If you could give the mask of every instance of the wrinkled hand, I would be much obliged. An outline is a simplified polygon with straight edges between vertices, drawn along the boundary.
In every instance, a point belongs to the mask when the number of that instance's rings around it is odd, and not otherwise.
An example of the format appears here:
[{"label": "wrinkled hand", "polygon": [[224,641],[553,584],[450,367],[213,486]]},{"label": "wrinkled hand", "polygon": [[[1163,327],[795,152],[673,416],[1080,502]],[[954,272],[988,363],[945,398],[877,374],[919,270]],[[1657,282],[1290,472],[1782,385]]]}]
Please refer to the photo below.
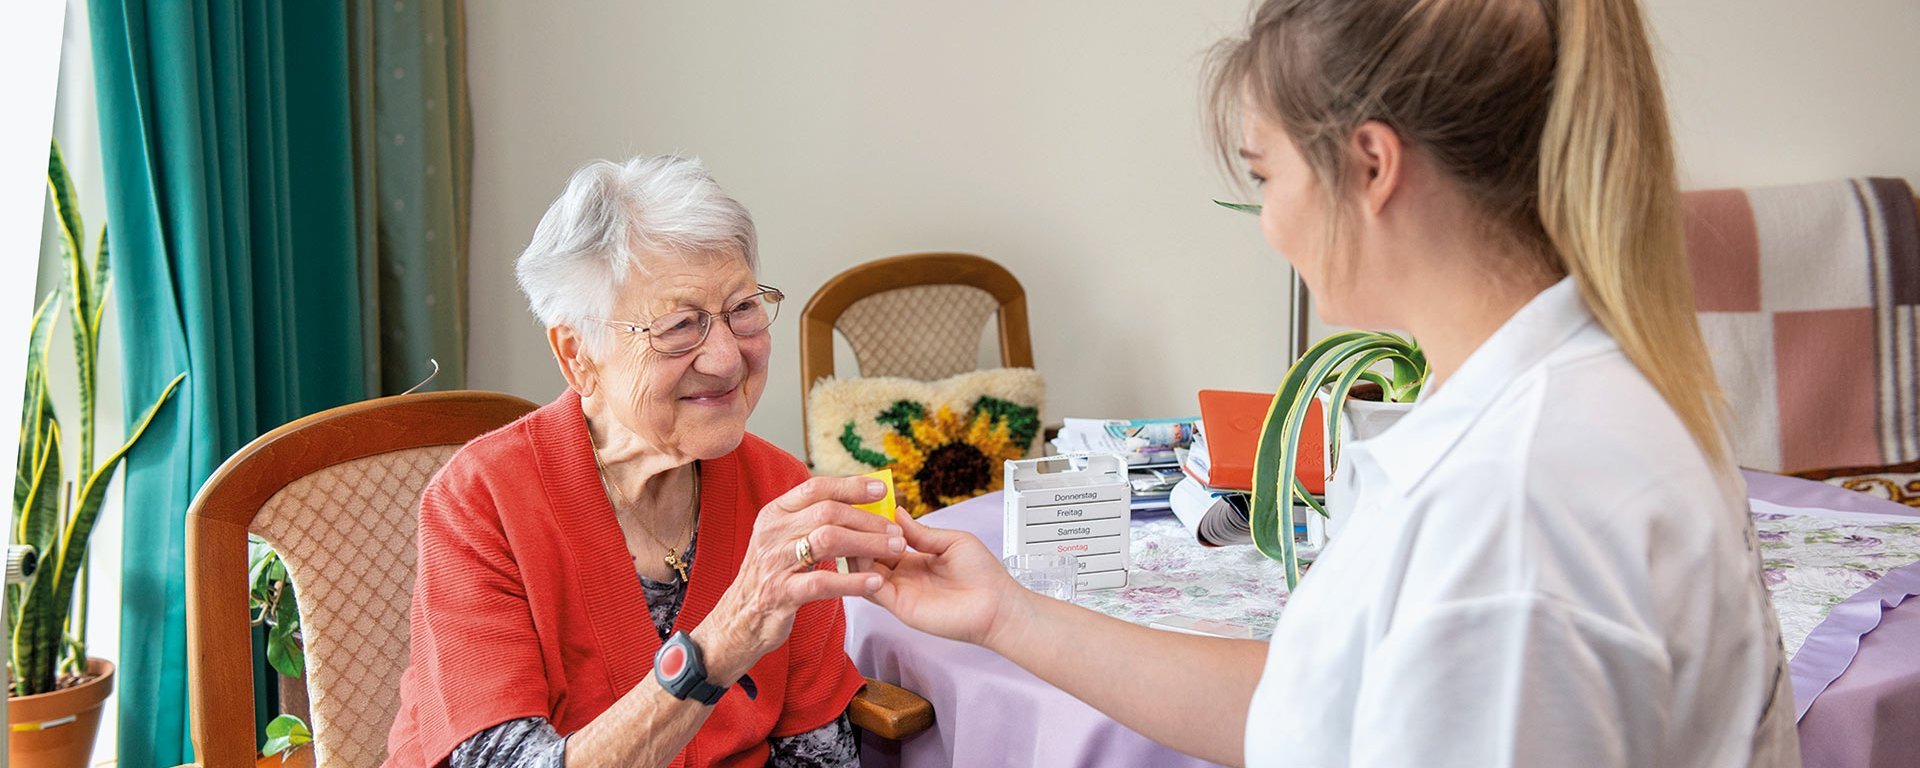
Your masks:
[{"label": "wrinkled hand", "polygon": [[[833,566],[835,556],[865,559],[897,556],[905,549],[901,528],[884,518],[852,508],[850,504],[871,502],[884,497],[884,485],[861,477],[813,477],[770,503],[759,512],[745,557],[734,580],[708,617],[693,633],[714,681],[730,681],[742,674],[762,656],[787,641],[797,609],[808,602],[846,596],[868,596],[880,587],[881,577],[873,573],[838,573]],[[809,542],[816,565],[804,568],[796,555],[796,545],[803,537]]]},{"label": "wrinkled hand", "polygon": [[979,539],[966,532],[928,527],[902,514],[899,523],[912,550],[895,558],[877,558],[873,569],[885,577],[885,584],[867,599],[887,610],[908,625],[930,634],[985,646],[1023,610],[1034,594],[1018,585]]}]

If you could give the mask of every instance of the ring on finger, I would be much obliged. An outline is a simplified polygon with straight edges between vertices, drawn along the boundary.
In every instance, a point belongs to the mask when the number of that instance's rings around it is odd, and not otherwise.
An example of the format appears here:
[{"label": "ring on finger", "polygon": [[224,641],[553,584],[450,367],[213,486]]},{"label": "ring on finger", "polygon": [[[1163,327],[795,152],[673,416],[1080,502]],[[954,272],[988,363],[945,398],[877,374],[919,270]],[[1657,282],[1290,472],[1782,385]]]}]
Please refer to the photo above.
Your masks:
[{"label": "ring on finger", "polygon": [[800,566],[804,568],[812,568],[816,563],[811,543],[808,536],[802,536],[796,541],[794,551]]}]

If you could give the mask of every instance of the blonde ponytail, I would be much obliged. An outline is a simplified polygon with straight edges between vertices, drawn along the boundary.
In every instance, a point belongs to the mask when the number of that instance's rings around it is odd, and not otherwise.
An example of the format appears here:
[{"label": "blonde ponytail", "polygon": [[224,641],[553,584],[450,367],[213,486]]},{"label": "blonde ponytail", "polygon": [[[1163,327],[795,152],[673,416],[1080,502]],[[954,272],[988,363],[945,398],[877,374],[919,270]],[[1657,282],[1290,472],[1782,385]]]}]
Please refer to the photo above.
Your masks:
[{"label": "blonde ponytail", "polygon": [[1564,270],[1573,277],[1588,308],[1676,413],[1701,449],[1718,465],[1729,461],[1722,429],[1725,406],[1696,321],[1665,99],[1641,14],[1633,0],[1547,0],[1559,7],[1550,14],[1558,44],[1551,102],[1540,144],[1538,191],[1539,221]]}]

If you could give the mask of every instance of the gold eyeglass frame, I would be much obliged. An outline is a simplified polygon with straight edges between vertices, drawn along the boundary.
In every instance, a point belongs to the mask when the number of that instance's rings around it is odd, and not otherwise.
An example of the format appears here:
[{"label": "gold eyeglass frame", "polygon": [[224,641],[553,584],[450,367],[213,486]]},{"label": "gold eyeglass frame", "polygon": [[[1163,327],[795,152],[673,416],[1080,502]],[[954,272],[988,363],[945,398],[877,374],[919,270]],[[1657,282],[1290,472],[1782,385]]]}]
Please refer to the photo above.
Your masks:
[{"label": "gold eyeglass frame", "polygon": [[670,315],[686,312],[694,313],[700,322],[700,331],[698,339],[684,349],[672,350],[662,349],[656,342],[657,336],[649,326],[659,321],[658,317],[646,324],[605,318],[592,318],[619,332],[643,335],[647,337],[649,346],[662,355],[676,356],[690,353],[703,346],[713,329],[715,316],[722,318],[736,338],[747,338],[767,332],[777,318],[779,304],[785,300],[784,292],[777,288],[763,284],[756,284],[758,291],[732,303],[738,304],[757,299],[763,304],[771,305],[766,326],[751,333],[739,333],[732,325],[733,312],[742,310],[732,309],[712,313],[700,307],[677,310],[665,314]]}]

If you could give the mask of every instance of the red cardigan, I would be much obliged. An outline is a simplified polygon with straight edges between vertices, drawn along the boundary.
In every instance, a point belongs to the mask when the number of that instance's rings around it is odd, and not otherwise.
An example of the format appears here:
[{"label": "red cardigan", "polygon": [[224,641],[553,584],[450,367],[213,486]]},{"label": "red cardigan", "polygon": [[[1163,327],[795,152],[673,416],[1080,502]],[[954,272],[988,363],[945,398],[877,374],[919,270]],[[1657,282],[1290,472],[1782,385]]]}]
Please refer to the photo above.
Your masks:
[{"label": "red cardigan", "polygon": [[[390,732],[388,767],[443,764],[457,745],[491,726],[520,717],[546,717],[562,735],[578,731],[636,685],[650,685],[654,654],[661,644],[620,529],[596,472],[578,396],[570,391],[554,402],[463,447],[430,483],[421,502],[416,583],[412,602],[410,663],[401,680],[400,707]],[[844,650],[844,615],[839,600],[809,603],[798,612],[790,639],[750,668],[759,696],[751,701],[737,685],[725,695],[673,765],[762,765],[768,756],[768,737],[797,734],[825,725],[842,712],[863,682]],[[675,629],[690,629],[701,622],[736,576],[760,508],[809,476],[797,459],[749,433],[735,452],[701,464],[699,550]]]}]

